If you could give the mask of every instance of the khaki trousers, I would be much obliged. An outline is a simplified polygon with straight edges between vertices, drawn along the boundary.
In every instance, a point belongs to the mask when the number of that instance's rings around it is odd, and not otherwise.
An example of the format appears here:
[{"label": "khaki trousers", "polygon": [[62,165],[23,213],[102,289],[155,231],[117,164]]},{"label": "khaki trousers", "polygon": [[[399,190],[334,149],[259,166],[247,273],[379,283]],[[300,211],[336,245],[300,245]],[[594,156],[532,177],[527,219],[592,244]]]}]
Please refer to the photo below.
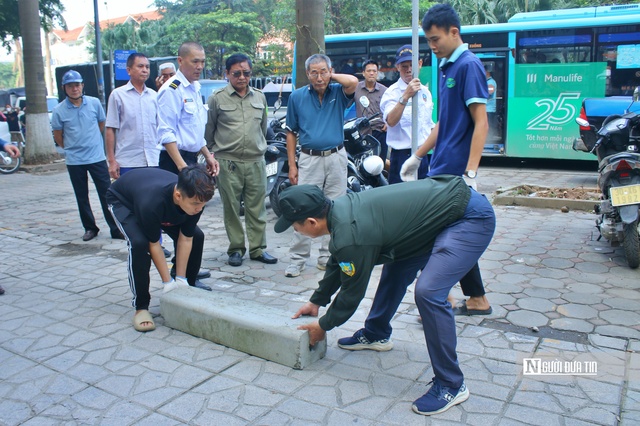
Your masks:
[{"label": "khaki trousers", "polygon": [[266,172],[264,159],[254,162],[244,162],[219,159],[220,172],[217,178],[218,187],[223,206],[223,213],[225,229],[230,243],[227,252],[230,256],[233,252],[239,252],[243,257],[246,252],[245,236],[240,216],[240,202],[244,200],[245,221],[247,238],[249,245],[249,254],[251,258],[261,256],[266,246],[266,210],[265,206],[266,188]]}]

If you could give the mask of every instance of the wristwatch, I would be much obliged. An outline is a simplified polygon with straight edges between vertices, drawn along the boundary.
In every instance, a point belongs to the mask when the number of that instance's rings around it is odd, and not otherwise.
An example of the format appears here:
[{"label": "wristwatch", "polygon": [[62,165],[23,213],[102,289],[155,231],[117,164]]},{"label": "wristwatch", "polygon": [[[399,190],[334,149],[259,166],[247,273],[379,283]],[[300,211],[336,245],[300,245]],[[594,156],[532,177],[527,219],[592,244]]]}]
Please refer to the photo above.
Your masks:
[{"label": "wristwatch", "polygon": [[477,175],[476,171],[472,170],[467,170],[465,173],[465,174],[468,178],[475,179]]},{"label": "wristwatch", "polygon": [[400,96],[399,100],[398,101],[401,105],[405,105],[405,107],[408,103],[408,101],[405,101],[403,97],[404,96]]}]

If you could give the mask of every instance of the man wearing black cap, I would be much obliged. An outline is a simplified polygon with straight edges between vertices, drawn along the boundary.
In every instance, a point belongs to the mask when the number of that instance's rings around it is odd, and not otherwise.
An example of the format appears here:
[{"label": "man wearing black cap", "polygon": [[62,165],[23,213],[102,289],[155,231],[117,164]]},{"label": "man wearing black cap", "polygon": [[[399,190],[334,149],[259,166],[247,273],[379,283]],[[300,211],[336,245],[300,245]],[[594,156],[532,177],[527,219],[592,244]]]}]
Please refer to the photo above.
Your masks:
[{"label": "man wearing black cap", "polygon": [[437,414],[466,400],[469,394],[457,360],[456,347],[456,328],[453,312],[446,299],[449,291],[479,258],[488,246],[495,229],[495,215],[489,202],[484,196],[469,188],[461,177],[443,175],[409,183],[383,187],[360,193],[354,193],[329,201],[317,186],[303,185],[291,187],[283,191],[280,201],[282,215],[275,226],[275,232],[282,232],[292,225],[297,232],[310,237],[331,235],[329,247],[331,254],[324,277],[308,302],[297,311],[293,318],[303,315],[318,316],[319,307],[331,303],[320,320],[298,327],[309,331],[311,345],[324,339],[327,331],[346,322],[354,313],[365,294],[372,270],[376,264],[391,264],[398,262],[426,265],[418,279],[415,292],[415,301],[424,322],[424,333],[435,377],[430,391],[414,403],[421,414]]},{"label": "man wearing black cap", "polygon": [[[402,182],[399,174],[403,163],[412,156],[412,108],[415,94],[420,93],[417,97],[419,103],[418,128],[418,143],[421,144],[426,140],[434,126],[432,119],[433,103],[431,94],[426,86],[422,85],[418,78],[413,78],[412,59],[412,45],[404,45],[397,50],[395,64],[400,76],[397,82],[393,84],[385,91],[380,102],[380,109],[383,114],[383,118],[387,126],[387,145],[391,149],[390,158],[389,180],[390,184]],[[424,157],[418,173],[419,178],[426,177],[429,165],[428,158]],[[423,60],[418,60],[420,69]]]}]

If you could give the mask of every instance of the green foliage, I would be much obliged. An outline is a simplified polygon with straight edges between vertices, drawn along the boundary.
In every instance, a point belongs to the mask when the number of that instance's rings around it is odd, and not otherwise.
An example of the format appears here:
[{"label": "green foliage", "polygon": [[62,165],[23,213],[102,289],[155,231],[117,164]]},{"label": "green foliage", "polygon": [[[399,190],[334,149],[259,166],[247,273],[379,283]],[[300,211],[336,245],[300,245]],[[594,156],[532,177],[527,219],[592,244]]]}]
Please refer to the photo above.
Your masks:
[{"label": "green foliage", "polygon": [[[19,23],[18,4],[18,0],[0,0],[0,38],[2,45],[9,51],[11,50],[10,43],[11,39],[19,37],[21,33]],[[59,26],[66,29],[66,24],[61,14],[65,10],[61,0],[40,0],[39,3],[41,23],[42,27],[46,29],[50,29],[55,25]]]},{"label": "green foliage", "polygon": [[[108,59],[109,50],[134,50],[145,53],[149,57],[171,56],[176,54],[175,50],[172,51],[167,41],[167,26],[168,20],[147,21],[143,21],[139,26],[132,23],[120,24],[109,28],[103,31],[101,35],[103,55],[103,59]],[[95,52],[95,39],[93,39],[90,49],[92,54]]]},{"label": "green foliage", "polygon": [[13,63],[0,63],[0,89],[6,89],[14,87],[14,84],[16,79],[16,75],[13,70]]},{"label": "green foliage", "polygon": [[221,77],[224,73],[224,59],[229,55],[236,52],[241,52],[253,56],[257,42],[263,34],[260,28],[256,25],[257,17],[256,13],[242,12],[233,13],[228,9],[221,9],[206,14],[192,15],[187,15],[179,18],[167,27],[167,36],[168,44],[172,51],[176,52],[181,43],[188,40],[200,43],[204,48],[207,55],[207,68],[212,71],[214,77]]}]

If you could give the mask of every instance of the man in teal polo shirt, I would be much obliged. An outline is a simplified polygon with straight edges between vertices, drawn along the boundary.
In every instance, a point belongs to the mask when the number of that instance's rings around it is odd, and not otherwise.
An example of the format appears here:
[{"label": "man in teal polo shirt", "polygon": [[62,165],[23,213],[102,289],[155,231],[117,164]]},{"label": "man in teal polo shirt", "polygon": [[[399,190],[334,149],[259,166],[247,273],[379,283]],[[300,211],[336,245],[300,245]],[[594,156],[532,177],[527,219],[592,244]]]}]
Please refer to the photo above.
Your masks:
[{"label": "man in teal polo shirt", "polygon": [[[292,185],[303,184],[310,184],[318,186],[326,196],[332,199],[345,194],[347,185],[347,156],[343,146],[343,118],[345,110],[352,99],[359,80],[355,76],[334,73],[328,56],[321,54],[316,54],[309,57],[305,62],[306,71],[310,84],[292,92],[287,104],[287,148],[290,180]],[[291,264],[285,269],[285,276],[291,277],[299,276],[310,256],[311,238],[295,233],[293,245],[290,249]],[[323,238],[317,263],[319,269],[324,270],[329,256],[327,239]],[[296,157],[296,147],[299,142],[301,148],[299,160]]]}]

